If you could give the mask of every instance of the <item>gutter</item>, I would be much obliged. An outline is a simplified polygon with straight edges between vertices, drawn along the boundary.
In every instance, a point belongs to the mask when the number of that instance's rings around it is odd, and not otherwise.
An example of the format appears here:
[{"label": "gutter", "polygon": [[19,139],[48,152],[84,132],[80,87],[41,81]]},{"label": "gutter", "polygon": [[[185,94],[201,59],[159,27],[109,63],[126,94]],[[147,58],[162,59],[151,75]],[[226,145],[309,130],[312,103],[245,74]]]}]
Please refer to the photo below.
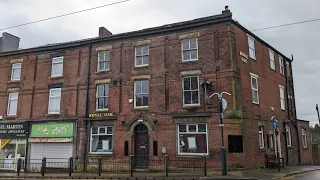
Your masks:
[{"label": "gutter", "polygon": [[[287,116],[289,121],[291,119],[290,116],[289,101],[288,94],[288,90],[289,88],[287,87],[290,87],[290,83],[288,83],[287,66],[286,62],[284,62],[284,66],[285,82],[285,90],[286,102]],[[284,126],[284,130],[285,142],[286,156],[287,154],[286,161],[287,166],[288,164],[289,155],[288,148],[287,140],[286,127],[286,122],[283,123]]]},{"label": "gutter", "polygon": [[292,99],[294,106],[294,119],[296,123],[295,122],[295,126],[297,134],[298,150],[298,155],[299,165],[301,165],[301,157],[300,142],[299,133],[297,117],[296,112],[295,93],[294,95],[293,75],[292,68],[293,56],[292,54],[291,58],[292,58],[290,62],[289,60],[290,74],[290,83],[292,90],[292,94],[293,98]]}]

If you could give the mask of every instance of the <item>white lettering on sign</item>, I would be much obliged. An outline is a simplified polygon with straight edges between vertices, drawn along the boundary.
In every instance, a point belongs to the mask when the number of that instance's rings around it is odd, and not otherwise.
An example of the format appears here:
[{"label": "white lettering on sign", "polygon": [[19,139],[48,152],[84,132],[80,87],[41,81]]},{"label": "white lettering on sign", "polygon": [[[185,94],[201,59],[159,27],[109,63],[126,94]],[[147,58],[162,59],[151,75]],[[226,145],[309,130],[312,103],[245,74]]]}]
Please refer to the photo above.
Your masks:
[{"label": "white lettering on sign", "polygon": [[140,146],[140,148],[145,148],[147,146]]},{"label": "white lettering on sign", "polygon": [[244,58],[248,59],[248,55],[247,55],[241,51],[240,52],[240,56],[244,57]]}]

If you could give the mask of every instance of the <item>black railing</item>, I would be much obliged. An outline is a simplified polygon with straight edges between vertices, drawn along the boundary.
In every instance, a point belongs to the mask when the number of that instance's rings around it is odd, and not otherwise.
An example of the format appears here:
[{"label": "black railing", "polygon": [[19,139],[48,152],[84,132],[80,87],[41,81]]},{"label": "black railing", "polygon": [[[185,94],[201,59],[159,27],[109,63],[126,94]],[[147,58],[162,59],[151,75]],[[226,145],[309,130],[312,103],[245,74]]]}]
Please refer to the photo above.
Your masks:
[{"label": "black railing", "polygon": [[127,174],[132,177],[136,172],[141,173],[145,172],[162,174],[163,176],[167,176],[171,173],[177,174],[178,173],[207,176],[206,165],[206,157],[200,158],[179,159],[175,158],[170,159],[168,156],[155,156],[151,157],[135,156],[132,156],[120,159],[115,159],[112,157],[106,157],[79,159],[80,158],[59,159],[48,158],[38,159],[30,159],[25,165],[25,161],[21,159],[14,161],[5,161],[0,159],[0,169],[16,171],[19,177],[21,172],[26,173],[35,173],[44,176],[51,173],[58,173],[65,176],[70,176],[79,175],[83,173],[90,175],[102,176],[108,174]]}]

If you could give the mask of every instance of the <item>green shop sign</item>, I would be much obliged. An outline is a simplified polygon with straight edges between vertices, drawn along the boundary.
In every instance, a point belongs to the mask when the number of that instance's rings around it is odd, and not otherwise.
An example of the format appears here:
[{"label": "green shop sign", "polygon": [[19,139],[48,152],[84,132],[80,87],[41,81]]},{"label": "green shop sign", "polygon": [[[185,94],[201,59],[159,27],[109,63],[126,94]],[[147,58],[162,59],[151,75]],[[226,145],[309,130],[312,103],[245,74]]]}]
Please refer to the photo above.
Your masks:
[{"label": "green shop sign", "polygon": [[58,124],[33,124],[32,127],[31,137],[72,137],[73,135],[73,123],[60,123]]}]

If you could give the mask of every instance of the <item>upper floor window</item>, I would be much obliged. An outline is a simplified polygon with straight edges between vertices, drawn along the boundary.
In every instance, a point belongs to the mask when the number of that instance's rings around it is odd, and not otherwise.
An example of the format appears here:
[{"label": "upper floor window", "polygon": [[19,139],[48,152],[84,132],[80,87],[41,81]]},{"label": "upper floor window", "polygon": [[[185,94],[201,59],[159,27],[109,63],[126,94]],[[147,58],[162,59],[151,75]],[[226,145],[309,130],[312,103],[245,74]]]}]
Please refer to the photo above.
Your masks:
[{"label": "upper floor window", "polygon": [[186,39],[182,41],[182,61],[191,61],[198,60],[198,42],[196,38],[192,39]]},{"label": "upper floor window", "polygon": [[286,138],[287,146],[291,146],[291,129],[289,124],[287,124],[285,125],[286,133]]},{"label": "upper floor window", "polygon": [[265,147],[264,143],[264,139],[263,128],[261,125],[259,128],[259,144],[260,148],[264,148]]},{"label": "upper floor window", "polygon": [[12,81],[16,80],[20,80],[21,73],[21,69],[22,65],[21,63],[14,63],[16,64],[12,64],[11,81],[12,79]]},{"label": "upper floor window", "polygon": [[302,141],[303,147],[305,147],[306,149],[307,145],[307,140],[306,133],[306,129],[302,129]]},{"label": "upper floor window", "polygon": [[271,69],[275,70],[275,65],[274,52],[273,51],[269,49],[270,64]]},{"label": "upper floor window", "polygon": [[11,92],[13,93],[9,93],[8,106],[7,115],[17,115],[17,111],[18,99],[18,92]]},{"label": "upper floor window", "polygon": [[149,45],[142,45],[144,46],[139,46],[135,47],[135,67],[137,67],[148,66],[149,56]]},{"label": "upper floor window", "polygon": [[108,84],[99,84],[101,85],[97,85],[96,103],[96,110],[107,110],[108,108]]},{"label": "upper floor window", "polygon": [[255,60],[256,59],[255,52],[255,41],[254,43],[255,39],[254,38],[248,35],[248,39],[249,51],[249,56],[250,58]]},{"label": "upper floor window", "polygon": [[279,57],[279,63],[280,67],[279,65],[280,69],[280,74],[284,75],[284,61],[282,57],[280,55]]},{"label": "upper floor window", "polygon": [[281,109],[284,110],[285,110],[285,102],[284,87],[283,86],[279,86],[280,94],[280,101]]},{"label": "upper floor window", "polygon": [[49,94],[49,98],[48,113],[51,114],[58,114],[60,113],[60,109],[61,93],[61,88],[53,88],[51,89],[50,90]]},{"label": "upper floor window", "polygon": [[51,77],[57,77],[62,76],[63,72],[63,57],[56,57],[52,59],[52,66]]},{"label": "upper floor window", "polygon": [[257,75],[251,74],[251,81],[252,97],[252,102],[255,104],[259,104],[259,100],[258,89],[258,77]]},{"label": "upper floor window", "polygon": [[138,107],[148,107],[148,101],[149,85],[149,81],[147,80],[143,80],[141,81],[135,81],[134,89],[135,89],[134,99],[135,101],[134,106],[135,104],[135,108]]},{"label": "upper floor window", "polygon": [[110,51],[101,51],[103,52],[99,52],[98,55],[98,72],[106,71],[109,70],[110,62]]},{"label": "upper floor window", "polygon": [[183,105],[198,105],[200,104],[199,93],[199,78],[198,76],[194,76],[192,77],[184,77],[183,80]]}]

